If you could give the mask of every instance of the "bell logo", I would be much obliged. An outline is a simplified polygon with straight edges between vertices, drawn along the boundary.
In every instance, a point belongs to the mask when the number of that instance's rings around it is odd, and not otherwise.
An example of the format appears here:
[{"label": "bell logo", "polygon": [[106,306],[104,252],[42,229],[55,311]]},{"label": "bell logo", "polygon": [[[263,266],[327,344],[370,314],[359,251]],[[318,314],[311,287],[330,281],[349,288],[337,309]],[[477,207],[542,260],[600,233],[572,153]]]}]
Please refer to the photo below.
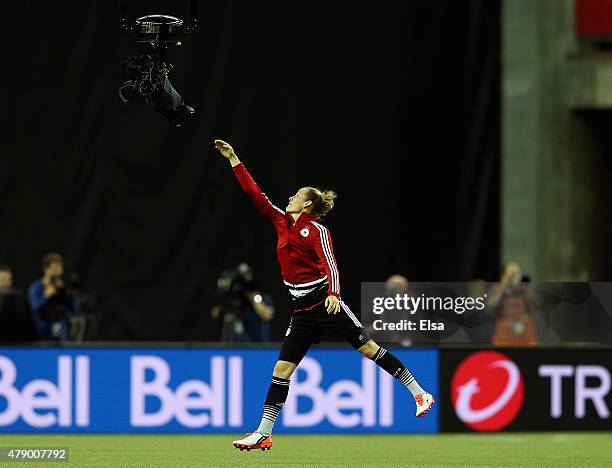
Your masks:
[{"label": "bell logo", "polygon": [[88,427],[90,422],[90,395],[89,386],[90,364],[89,357],[80,355],[76,356],[63,355],[57,356],[57,381],[39,378],[24,382],[24,377],[18,378],[18,368],[10,358],[0,355],[0,427],[10,426],[21,418],[30,428],[69,427]]},{"label": "bell logo", "polygon": [[456,371],[451,382],[451,399],[457,415],[460,420],[472,429],[479,431],[494,431],[502,429],[510,424],[516,417],[522,406],[524,398],[524,387],[522,377],[518,366],[505,355],[494,351],[481,351],[471,355],[462,362]]},{"label": "bell logo", "polygon": [[[236,428],[242,424],[242,359],[236,356],[226,359],[222,356],[213,356],[210,360],[210,378],[208,382],[198,379],[184,380],[171,385],[172,370],[170,364],[162,357],[151,355],[133,355],[131,359],[130,416],[131,425],[135,427],[158,427],[166,425],[174,419],[184,427],[197,428],[208,426],[221,427],[226,424],[225,409],[227,408],[229,425]],[[147,409],[146,400],[157,400],[159,407],[155,409]]]},{"label": "bell logo", "polygon": [[[304,375],[299,380],[297,374],[292,381],[291,388],[283,412],[283,423],[285,427],[313,427],[326,420],[337,428],[374,427],[377,421],[381,427],[389,427],[393,425],[393,378],[380,368],[377,389],[376,382],[377,367],[372,360],[362,358],[361,382],[348,379],[337,380],[326,389],[322,385],[324,373],[321,364],[313,358],[306,357],[302,361],[298,369]],[[305,407],[300,409],[298,403],[300,399],[310,402]]]}]

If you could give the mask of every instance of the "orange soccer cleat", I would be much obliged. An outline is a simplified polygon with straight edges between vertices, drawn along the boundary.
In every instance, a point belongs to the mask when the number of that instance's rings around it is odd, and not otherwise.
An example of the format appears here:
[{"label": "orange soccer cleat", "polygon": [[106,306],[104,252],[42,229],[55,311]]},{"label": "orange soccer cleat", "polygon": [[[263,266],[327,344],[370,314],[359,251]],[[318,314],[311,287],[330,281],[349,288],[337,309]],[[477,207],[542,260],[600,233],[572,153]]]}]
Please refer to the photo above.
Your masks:
[{"label": "orange soccer cleat", "polygon": [[260,449],[263,451],[272,449],[272,436],[265,436],[259,433],[255,432],[256,433],[246,433],[247,437],[240,440],[233,441],[232,443],[235,448],[241,450],[241,451],[246,450],[248,451],[253,450]]}]

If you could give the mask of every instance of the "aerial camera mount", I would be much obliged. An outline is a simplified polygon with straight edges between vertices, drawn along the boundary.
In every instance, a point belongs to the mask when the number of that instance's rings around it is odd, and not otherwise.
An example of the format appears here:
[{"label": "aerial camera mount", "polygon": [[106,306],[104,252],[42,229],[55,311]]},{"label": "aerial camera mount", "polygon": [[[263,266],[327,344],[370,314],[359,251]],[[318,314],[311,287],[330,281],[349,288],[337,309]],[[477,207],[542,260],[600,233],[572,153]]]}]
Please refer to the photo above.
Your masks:
[{"label": "aerial camera mount", "polygon": [[167,54],[169,46],[180,46],[182,37],[197,30],[199,21],[197,0],[190,0],[191,26],[185,26],[183,20],[177,17],[163,14],[155,14],[143,16],[135,19],[130,19],[126,0],[119,0],[120,20],[120,26],[122,30],[133,33],[136,37],[137,42],[149,44],[149,52],[128,58],[123,64],[129,79],[119,87],[119,95],[123,102],[127,103],[131,102],[137,93],[176,126],[180,126],[188,116],[196,112],[193,108],[186,105],[183,98],[171,85],[168,76],[173,67],[168,61]]}]

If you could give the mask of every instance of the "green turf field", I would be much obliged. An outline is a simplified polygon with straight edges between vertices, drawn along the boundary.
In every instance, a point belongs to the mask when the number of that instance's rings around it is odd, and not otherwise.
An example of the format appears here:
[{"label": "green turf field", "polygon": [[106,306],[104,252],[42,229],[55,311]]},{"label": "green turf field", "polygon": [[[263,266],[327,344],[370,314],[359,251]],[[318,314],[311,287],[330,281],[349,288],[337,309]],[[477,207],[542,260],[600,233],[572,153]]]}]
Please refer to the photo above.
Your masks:
[{"label": "green turf field", "polygon": [[286,467],[347,466],[351,467],[458,466],[491,466],[502,467],[513,466],[556,467],[579,466],[612,466],[612,433],[538,433],[528,434],[410,435],[323,435],[319,436],[285,435],[274,436],[274,446],[271,451],[238,452],[230,444],[233,436],[207,435],[67,435],[0,435],[0,446],[66,446],[70,448],[70,461],[66,463],[2,463],[2,466],[101,466],[218,467],[248,467],[271,466]]}]

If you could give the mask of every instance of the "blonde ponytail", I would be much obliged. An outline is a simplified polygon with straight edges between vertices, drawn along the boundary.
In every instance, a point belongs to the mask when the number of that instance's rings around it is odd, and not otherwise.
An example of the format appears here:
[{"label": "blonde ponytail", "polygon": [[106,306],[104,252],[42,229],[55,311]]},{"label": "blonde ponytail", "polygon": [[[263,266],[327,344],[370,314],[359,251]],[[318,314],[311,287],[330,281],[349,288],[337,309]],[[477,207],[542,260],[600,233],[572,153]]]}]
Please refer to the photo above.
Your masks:
[{"label": "blonde ponytail", "polygon": [[307,187],[306,195],[306,199],[312,201],[312,208],[310,213],[318,219],[322,218],[334,208],[334,201],[337,195],[334,191],[328,190],[322,191],[313,187]]}]

